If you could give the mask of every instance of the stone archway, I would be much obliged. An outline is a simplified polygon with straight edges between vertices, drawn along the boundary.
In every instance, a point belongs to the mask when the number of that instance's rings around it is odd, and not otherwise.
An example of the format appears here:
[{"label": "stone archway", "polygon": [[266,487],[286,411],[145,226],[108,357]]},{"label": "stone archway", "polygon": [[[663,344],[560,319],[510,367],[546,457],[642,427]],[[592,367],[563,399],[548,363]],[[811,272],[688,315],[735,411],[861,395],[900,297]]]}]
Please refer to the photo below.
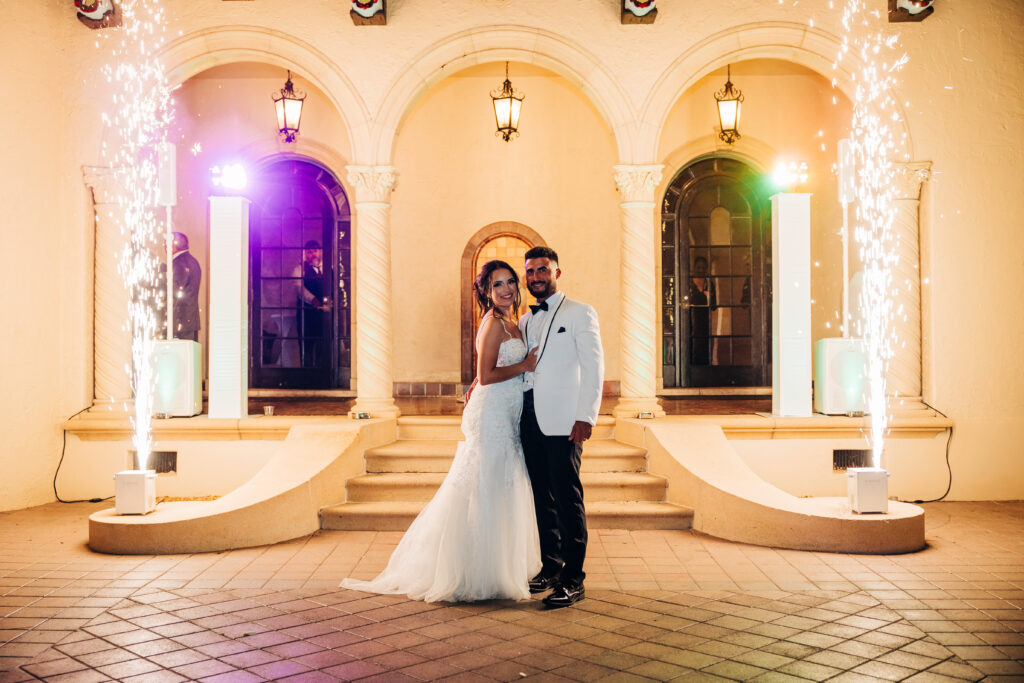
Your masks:
[{"label": "stone archway", "polygon": [[214,66],[238,62],[253,62],[269,64],[296,71],[323,92],[338,112],[351,142],[353,159],[367,158],[369,151],[369,137],[355,133],[364,130],[371,124],[369,111],[358,90],[336,62],[310,44],[283,32],[256,26],[232,26],[198,31],[185,35],[170,43],[161,56],[165,64],[169,84],[173,87]]},{"label": "stone archway", "polygon": [[463,68],[482,63],[510,61],[536,65],[558,74],[577,86],[598,110],[614,138],[620,160],[633,161],[635,116],[634,107],[618,82],[601,65],[601,60],[582,46],[558,34],[538,29],[514,26],[490,26],[462,32],[440,41],[404,67],[375,116],[373,150],[376,163],[389,163],[392,157],[395,141],[403,120],[415,103],[440,81]]},{"label": "stone archway", "polygon": [[[525,225],[514,221],[502,221],[489,224],[473,235],[467,243],[461,259],[460,272],[461,351],[460,358],[462,383],[467,385],[472,382],[476,374],[475,368],[474,342],[476,327],[476,305],[471,285],[476,274],[475,269],[480,256],[487,246],[504,237],[525,244],[529,248],[535,246],[546,246],[546,242],[537,232]],[[509,262],[512,266],[517,268],[518,275],[522,277],[521,263]]]},{"label": "stone archway", "polygon": [[[853,101],[855,79],[858,63],[856,55],[849,53],[845,65],[833,66],[842,46],[841,40],[829,32],[802,24],[782,22],[764,22],[732,27],[704,39],[679,56],[663,73],[641,107],[637,137],[633,144],[638,158],[657,159],[658,143],[672,107],[687,90],[708,73],[734,62],[762,58],[783,60],[802,65],[830,80],[834,79],[836,87]],[[905,117],[901,116],[908,154],[913,159],[912,140]],[[898,101],[895,105],[900,112],[902,105]]]}]

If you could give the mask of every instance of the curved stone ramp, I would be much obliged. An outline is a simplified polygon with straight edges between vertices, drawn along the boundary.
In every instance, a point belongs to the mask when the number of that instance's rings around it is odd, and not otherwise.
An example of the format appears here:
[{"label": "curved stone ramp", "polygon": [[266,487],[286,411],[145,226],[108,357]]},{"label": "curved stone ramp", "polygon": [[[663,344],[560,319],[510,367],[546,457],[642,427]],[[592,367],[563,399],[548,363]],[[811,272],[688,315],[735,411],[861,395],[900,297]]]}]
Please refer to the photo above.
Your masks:
[{"label": "curved stone ramp", "polygon": [[395,420],[381,419],[353,422],[295,425],[290,430],[279,452],[247,482],[228,494],[214,501],[162,503],[149,515],[117,515],[112,507],[95,513],[89,519],[89,547],[98,552],[117,554],[175,554],[219,551],[277,543],[313,533],[320,528],[318,509],[337,500],[347,480],[363,471],[363,451],[395,439]]},{"label": "curved stone ramp", "polygon": [[732,448],[718,425],[632,420],[634,428],[642,430],[640,437],[649,454],[649,471],[669,479],[668,500],[694,509],[693,530],[724,539],[775,548],[866,554],[897,554],[917,551],[925,546],[923,508],[906,503],[889,501],[887,514],[858,514],[851,512],[846,498],[798,498],[766,482],[753,472]]}]

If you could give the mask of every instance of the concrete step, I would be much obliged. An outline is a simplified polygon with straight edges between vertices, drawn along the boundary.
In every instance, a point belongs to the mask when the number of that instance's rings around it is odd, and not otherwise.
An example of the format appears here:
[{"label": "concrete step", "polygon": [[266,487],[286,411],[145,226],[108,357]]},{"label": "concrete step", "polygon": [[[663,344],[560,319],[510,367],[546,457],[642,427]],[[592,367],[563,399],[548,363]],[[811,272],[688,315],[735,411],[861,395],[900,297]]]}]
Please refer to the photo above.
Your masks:
[{"label": "concrete step", "polygon": [[[367,450],[365,456],[367,473],[411,473],[418,472],[447,473],[459,442],[454,440],[426,439],[398,440],[387,445]],[[584,444],[581,472],[642,472],[646,470],[646,450],[609,439],[591,439]]]},{"label": "concrete step", "polygon": [[[690,529],[694,513],[691,509],[665,502],[588,502],[587,507],[588,527],[595,529],[624,529],[628,530],[651,529]],[[405,531],[427,503],[423,501],[345,503],[325,507],[320,510],[321,528],[331,530]]]},{"label": "concrete step", "polygon": [[[461,415],[454,416],[399,416],[398,421],[398,439],[403,440],[424,439],[461,440],[463,437],[460,430]],[[610,416],[599,416],[597,423],[594,428],[592,438],[597,439],[608,439],[614,436],[615,419]]]},{"label": "concrete step", "polygon": [[[404,501],[427,501],[431,499],[445,478],[445,473],[378,473],[357,476],[347,481],[347,502]],[[667,481],[662,477],[646,473],[628,472],[610,473],[582,473],[581,477],[586,501],[664,501],[666,494]]]}]

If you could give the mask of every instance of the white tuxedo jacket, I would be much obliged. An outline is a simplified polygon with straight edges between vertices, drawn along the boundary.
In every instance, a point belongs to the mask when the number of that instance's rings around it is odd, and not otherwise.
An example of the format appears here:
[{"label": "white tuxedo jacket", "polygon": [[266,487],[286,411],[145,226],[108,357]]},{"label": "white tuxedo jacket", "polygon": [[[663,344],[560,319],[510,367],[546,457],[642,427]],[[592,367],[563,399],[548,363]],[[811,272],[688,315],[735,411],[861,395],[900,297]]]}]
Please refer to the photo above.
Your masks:
[{"label": "white tuxedo jacket", "polygon": [[597,314],[592,306],[569,299],[563,295],[548,298],[550,310],[539,316],[535,324],[541,326],[534,331],[531,324],[534,315],[528,311],[519,321],[520,328],[527,341],[533,333],[539,345],[539,361],[533,377],[534,403],[539,427],[545,435],[569,435],[576,420],[596,425],[602,395],[604,371],[604,358]]}]

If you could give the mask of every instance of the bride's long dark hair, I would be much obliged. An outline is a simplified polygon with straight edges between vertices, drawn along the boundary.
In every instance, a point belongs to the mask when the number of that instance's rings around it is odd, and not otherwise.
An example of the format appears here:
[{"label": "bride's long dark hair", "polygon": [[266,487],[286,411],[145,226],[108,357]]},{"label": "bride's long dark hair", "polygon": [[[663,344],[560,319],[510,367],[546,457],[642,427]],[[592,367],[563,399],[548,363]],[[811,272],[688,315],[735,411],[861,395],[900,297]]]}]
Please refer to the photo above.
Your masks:
[{"label": "bride's long dark hair", "polygon": [[[474,283],[474,287],[477,303],[481,310],[481,318],[494,308],[490,295],[491,286],[490,282],[492,273],[500,269],[507,269],[512,275],[512,280],[515,286],[513,302],[510,308],[513,320],[518,320],[518,315],[521,302],[521,296],[519,288],[519,278],[514,268],[502,260],[492,260],[484,263]],[[499,312],[495,311],[496,317],[501,317]]]}]

